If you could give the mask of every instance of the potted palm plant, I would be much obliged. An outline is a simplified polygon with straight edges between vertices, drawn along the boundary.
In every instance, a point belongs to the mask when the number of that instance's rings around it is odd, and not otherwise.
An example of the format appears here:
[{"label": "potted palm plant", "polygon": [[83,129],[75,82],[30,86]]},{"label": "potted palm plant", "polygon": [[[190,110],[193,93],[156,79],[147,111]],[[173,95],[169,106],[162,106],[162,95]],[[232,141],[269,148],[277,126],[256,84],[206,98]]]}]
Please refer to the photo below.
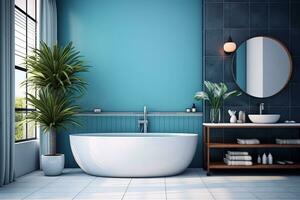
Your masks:
[{"label": "potted palm plant", "polygon": [[231,97],[235,96],[239,96],[242,94],[241,93],[235,90],[228,92],[227,93],[228,89],[227,86],[223,83],[213,83],[208,81],[204,81],[205,86],[207,90],[206,92],[204,91],[197,92],[194,97],[197,100],[202,100],[207,101],[210,105],[210,119],[211,123],[219,123],[221,119],[221,109],[223,101]]},{"label": "potted palm plant", "polygon": [[52,48],[41,42],[39,49],[33,49],[33,55],[26,58],[26,62],[28,70],[28,77],[27,82],[28,86],[33,88],[36,93],[34,94],[28,94],[28,101],[36,110],[28,114],[25,120],[38,122],[44,134],[49,134],[50,140],[49,145],[50,153],[42,156],[41,161],[41,165],[45,175],[57,175],[61,174],[64,167],[64,155],[56,153],[56,135],[59,128],[67,128],[69,124],[79,125],[74,119],[74,115],[77,114],[80,108],[75,103],[76,98],[80,97],[83,93],[87,83],[79,76],[83,72],[88,72],[87,68],[81,58],[78,51],[77,52],[71,42],[62,48],[55,44]]}]

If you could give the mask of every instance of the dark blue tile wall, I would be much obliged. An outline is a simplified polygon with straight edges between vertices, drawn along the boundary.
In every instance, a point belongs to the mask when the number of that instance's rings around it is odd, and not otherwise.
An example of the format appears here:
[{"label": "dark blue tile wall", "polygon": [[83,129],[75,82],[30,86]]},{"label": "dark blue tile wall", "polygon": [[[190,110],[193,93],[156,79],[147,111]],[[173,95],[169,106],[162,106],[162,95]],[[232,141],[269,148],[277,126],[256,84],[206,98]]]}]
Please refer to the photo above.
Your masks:
[{"label": "dark blue tile wall", "polygon": [[[254,98],[244,94],[239,97],[233,98],[224,103],[222,110],[222,122],[229,122],[229,117],[227,111],[228,109],[243,110],[247,113],[257,113],[259,103],[265,102],[266,113],[276,113],[281,114],[281,121],[290,120],[295,120],[300,123],[300,0],[204,0],[204,7],[204,46],[204,80],[208,80],[216,82],[225,82],[230,89],[238,89],[233,79],[231,70],[232,62],[232,55],[225,55],[223,51],[223,45],[230,35],[238,45],[249,38],[257,36],[268,36],[273,37],[283,42],[290,51],[292,56],[293,68],[292,78],[286,87],[279,93],[272,97],[263,99]],[[299,131],[289,130],[237,130],[227,129],[213,132],[213,138],[218,141],[233,142],[235,137],[260,137],[262,141],[271,142],[273,137],[300,137]],[[205,112],[204,121],[209,121],[209,107],[205,105]],[[275,155],[281,157],[285,151],[272,151]],[[223,154],[214,154],[214,159],[221,159]],[[300,154],[293,154],[294,150],[288,150],[291,158],[295,155]]]},{"label": "dark blue tile wall", "polygon": [[[278,113],[282,114],[281,121],[288,120],[295,120],[300,114],[291,111],[300,108],[300,14],[300,0],[206,0],[204,3],[205,12],[204,23],[204,42],[205,46],[204,51],[204,80],[209,80],[217,82],[224,82],[232,89],[238,89],[233,79],[231,70],[232,60],[232,55],[225,55],[223,51],[223,45],[230,35],[238,45],[249,38],[256,36],[268,36],[273,37],[283,42],[291,52],[293,65],[293,72],[292,77],[288,85],[279,93],[272,97],[264,99],[253,98],[245,94],[239,97],[231,99],[225,103],[223,111],[223,121],[228,119],[227,113],[227,109],[234,106],[249,112],[257,111],[259,103],[263,102],[266,103],[266,112],[271,113]],[[205,120],[207,121],[208,115],[206,114]]]}]

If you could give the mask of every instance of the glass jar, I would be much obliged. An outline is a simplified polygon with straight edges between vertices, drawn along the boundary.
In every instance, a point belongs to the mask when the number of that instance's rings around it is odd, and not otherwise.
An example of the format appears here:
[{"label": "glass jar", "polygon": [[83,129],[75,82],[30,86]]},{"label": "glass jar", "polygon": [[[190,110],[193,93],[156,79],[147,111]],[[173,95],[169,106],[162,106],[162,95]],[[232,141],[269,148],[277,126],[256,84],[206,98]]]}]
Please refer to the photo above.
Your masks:
[{"label": "glass jar", "polygon": [[221,109],[219,108],[211,108],[210,111],[210,122],[213,123],[220,123],[221,119]]}]

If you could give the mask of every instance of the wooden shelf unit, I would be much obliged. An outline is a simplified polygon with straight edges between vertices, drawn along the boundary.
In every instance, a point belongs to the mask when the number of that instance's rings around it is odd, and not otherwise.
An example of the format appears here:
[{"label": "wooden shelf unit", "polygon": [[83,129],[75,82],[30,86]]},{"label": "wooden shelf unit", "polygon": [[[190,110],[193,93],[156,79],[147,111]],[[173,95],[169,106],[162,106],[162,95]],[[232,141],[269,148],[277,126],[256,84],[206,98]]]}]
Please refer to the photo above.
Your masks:
[{"label": "wooden shelf unit", "polygon": [[225,163],[219,162],[212,162],[210,165],[210,169],[298,169],[300,168],[300,164],[298,163],[290,165],[286,164],[286,165],[275,164],[271,165],[255,164],[249,166],[231,165],[226,165]]},{"label": "wooden shelf unit", "polygon": [[253,145],[246,144],[220,143],[211,143],[210,139],[210,135],[211,129],[231,129],[229,128],[238,129],[243,129],[248,128],[246,129],[255,128],[263,129],[272,128],[289,128],[298,129],[300,134],[300,123],[286,124],[288,123],[264,124],[245,123],[241,124],[219,123],[220,124],[207,123],[203,123],[203,140],[204,148],[203,152],[205,166],[207,171],[207,175],[210,175],[211,169],[300,169],[300,163],[295,164],[291,165],[281,165],[277,164],[269,165],[262,165],[254,164],[250,166],[235,165],[235,166],[231,165],[227,165],[222,162],[210,162],[210,153],[211,149],[234,149],[257,148],[300,148],[300,144],[251,144]]},{"label": "wooden shelf unit", "polygon": [[300,143],[299,145],[297,144],[241,144],[223,143],[210,143],[210,148],[300,148]]}]

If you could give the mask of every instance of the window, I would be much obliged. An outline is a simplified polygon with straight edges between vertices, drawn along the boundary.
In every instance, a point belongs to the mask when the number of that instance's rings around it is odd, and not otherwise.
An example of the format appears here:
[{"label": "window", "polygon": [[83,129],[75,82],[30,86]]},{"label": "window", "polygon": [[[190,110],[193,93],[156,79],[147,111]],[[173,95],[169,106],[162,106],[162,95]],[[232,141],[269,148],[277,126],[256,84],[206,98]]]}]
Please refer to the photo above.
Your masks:
[{"label": "window", "polygon": [[16,142],[34,139],[36,139],[37,130],[35,122],[25,123],[20,126],[19,122],[26,118],[27,113],[34,111],[34,109],[28,105],[27,98],[27,93],[35,94],[35,91],[30,91],[26,84],[20,84],[26,81],[28,75],[27,72],[27,67],[24,58],[32,53],[32,49],[37,47],[37,0],[15,0],[15,104],[16,110],[15,117],[16,127],[15,140]]}]

